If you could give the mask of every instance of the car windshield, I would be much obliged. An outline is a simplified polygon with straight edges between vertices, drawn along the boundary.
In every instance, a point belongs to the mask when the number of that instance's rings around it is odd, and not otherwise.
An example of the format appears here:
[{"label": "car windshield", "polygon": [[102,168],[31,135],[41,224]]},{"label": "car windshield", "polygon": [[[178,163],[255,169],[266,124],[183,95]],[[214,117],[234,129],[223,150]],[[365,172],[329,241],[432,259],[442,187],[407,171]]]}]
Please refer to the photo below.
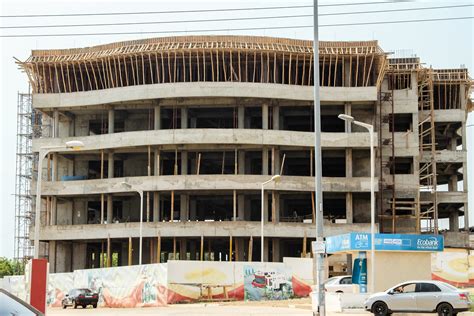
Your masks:
[{"label": "car windshield", "polygon": [[336,283],[339,278],[337,277],[333,277],[329,279],[325,282],[325,284],[330,285]]},{"label": "car windshield", "polygon": [[443,283],[443,285],[450,289],[454,291],[458,291],[458,287],[457,289],[456,287],[452,285],[447,283]]},{"label": "car windshield", "polygon": [[91,294],[92,292],[91,290],[87,289],[79,289],[78,292],[80,294]]}]

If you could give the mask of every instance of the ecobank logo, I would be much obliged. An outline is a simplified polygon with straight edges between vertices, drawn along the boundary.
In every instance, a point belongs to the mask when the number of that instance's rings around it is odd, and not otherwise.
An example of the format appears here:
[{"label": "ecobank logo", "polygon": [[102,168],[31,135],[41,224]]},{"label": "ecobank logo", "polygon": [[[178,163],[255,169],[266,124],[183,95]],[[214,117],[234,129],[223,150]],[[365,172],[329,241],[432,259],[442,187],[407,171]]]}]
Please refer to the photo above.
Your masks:
[{"label": "ecobank logo", "polygon": [[417,248],[420,249],[438,249],[439,243],[438,239],[435,237],[428,237],[430,238],[422,239],[418,239],[417,242]]}]

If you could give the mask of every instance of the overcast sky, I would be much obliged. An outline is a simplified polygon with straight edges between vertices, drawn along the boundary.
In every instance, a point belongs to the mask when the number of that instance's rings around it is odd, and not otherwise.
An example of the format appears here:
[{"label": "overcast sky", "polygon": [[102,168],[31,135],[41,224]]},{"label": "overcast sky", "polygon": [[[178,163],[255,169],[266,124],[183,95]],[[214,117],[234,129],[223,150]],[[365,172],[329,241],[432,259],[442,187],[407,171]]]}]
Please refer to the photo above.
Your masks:
[{"label": "overcast sky", "polygon": [[[24,60],[29,56],[32,49],[47,49],[81,47],[132,39],[174,35],[170,34],[157,34],[15,38],[1,38],[0,63],[1,110],[0,115],[0,256],[12,257],[14,248],[15,166],[17,92],[28,92],[27,76],[18,70],[13,57]],[[426,65],[438,68],[455,68],[465,65],[473,74],[473,19],[465,20],[340,27],[321,27],[320,40],[378,40],[384,51],[394,52],[401,57],[419,56]],[[38,0],[33,1],[13,0],[1,0],[0,15],[10,15],[72,13],[157,11],[256,7],[312,4],[311,0],[285,1],[278,0],[254,1],[182,1],[178,0],[160,1],[122,1],[88,0],[60,1]],[[164,21],[253,16],[297,15],[313,13],[311,8],[277,10],[198,13],[154,15],[34,18],[0,18],[1,26],[71,24],[150,21]],[[228,22],[183,23],[175,24],[69,28],[40,28],[15,30],[1,29],[0,34],[46,34],[69,33],[125,32],[171,31],[184,30],[194,35],[193,29],[222,29],[301,25],[312,25],[312,17],[288,19]],[[473,7],[449,9],[321,17],[320,24],[354,23],[372,21],[389,21],[474,16]],[[428,7],[459,4],[473,4],[472,0],[460,1],[442,1],[438,0],[391,4],[321,7],[319,13],[397,9],[402,8]],[[312,39],[312,28],[275,30],[207,32],[200,34],[235,34],[258,35],[306,39]],[[369,2],[369,0],[320,1],[320,5],[356,2]],[[468,148],[474,148],[474,128],[470,127],[468,135]],[[474,166],[470,163],[469,182],[474,184]],[[474,206],[474,196],[469,193],[469,203]],[[474,120],[471,113],[467,124],[474,124]],[[471,208],[471,226],[474,222],[474,215]],[[468,161],[473,161],[473,155],[469,153]]]}]

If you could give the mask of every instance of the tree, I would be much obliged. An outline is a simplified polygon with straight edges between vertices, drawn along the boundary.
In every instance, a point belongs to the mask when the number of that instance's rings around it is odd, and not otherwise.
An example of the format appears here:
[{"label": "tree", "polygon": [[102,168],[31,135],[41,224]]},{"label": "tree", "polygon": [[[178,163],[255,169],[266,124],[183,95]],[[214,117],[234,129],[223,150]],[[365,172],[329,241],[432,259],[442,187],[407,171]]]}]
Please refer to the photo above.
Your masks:
[{"label": "tree", "polygon": [[5,258],[6,257],[0,257],[0,278],[3,278],[4,276],[19,275],[23,274],[24,272],[24,267],[23,263],[17,260]]}]

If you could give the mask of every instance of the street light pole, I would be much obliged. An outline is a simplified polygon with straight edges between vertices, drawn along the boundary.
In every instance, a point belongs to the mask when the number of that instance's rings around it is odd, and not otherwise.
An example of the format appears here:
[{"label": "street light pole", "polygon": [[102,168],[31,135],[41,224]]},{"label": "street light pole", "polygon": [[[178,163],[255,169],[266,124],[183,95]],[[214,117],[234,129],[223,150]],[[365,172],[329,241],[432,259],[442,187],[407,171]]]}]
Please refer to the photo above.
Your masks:
[{"label": "street light pole", "polygon": [[[324,222],[322,202],[322,186],[321,179],[322,175],[321,154],[321,124],[320,117],[321,113],[320,108],[320,93],[319,70],[319,39],[318,4],[318,0],[314,0],[313,9],[313,28],[314,36],[313,43],[314,65],[313,69],[314,85],[314,120],[315,124],[314,128],[315,146],[314,156],[315,162],[315,217],[316,241],[321,243],[324,242],[323,222]],[[313,281],[316,287],[318,298],[318,308],[317,313],[322,316],[325,316],[325,300],[324,277],[324,253],[317,253],[313,255],[315,261],[315,265],[313,273]]]},{"label": "street light pole", "polygon": [[66,149],[78,150],[85,145],[80,141],[69,141],[63,146],[54,146],[42,147],[39,149],[38,160],[38,169],[37,182],[36,197],[35,212],[34,235],[34,259],[39,259],[39,244],[40,224],[41,218],[40,214],[41,210],[41,196],[42,174],[42,169],[43,161],[49,153]]},{"label": "street light pole", "polygon": [[136,191],[139,194],[140,198],[140,215],[139,234],[139,265],[143,264],[142,263],[142,245],[143,225],[143,196],[144,194],[142,189],[137,188],[126,182],[122,182],[121,184],[127,187],[132,190]]},{"label": "street light pole", "polygon": [[274,175],[271,179],[261,184],[261,261],[263,264],[264,260],[264,209],[265,205],[264,200],[264,186],[269,183],[272,182],[278,182],[280,179],[280,175]]},{"label": "street light pole", "polygon": [[340,114],[338,117],[344,121],[351,122],[368,130],[370,139],[370,176],[371,198],[371,260],[371,264],[370,283],[372,292],[375,292],[375,196],[374,187],[375,181],[374,172],[375,168],[374,145],[374,129],[373,125],[354,120],[354,117],[344,114]]}]

